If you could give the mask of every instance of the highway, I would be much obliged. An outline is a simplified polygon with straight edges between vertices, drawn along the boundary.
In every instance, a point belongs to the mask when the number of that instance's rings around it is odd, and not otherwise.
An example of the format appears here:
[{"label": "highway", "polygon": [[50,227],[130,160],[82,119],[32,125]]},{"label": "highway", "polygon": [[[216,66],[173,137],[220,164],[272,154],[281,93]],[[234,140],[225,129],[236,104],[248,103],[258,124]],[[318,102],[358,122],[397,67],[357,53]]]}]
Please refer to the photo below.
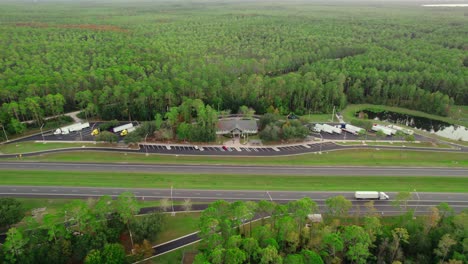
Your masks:
[{"label": "highway", "polygon": [[[0,196],[39,198],[88,198],[99,197],[105,195],[116,197],[121,193],[127,191],[133,192],[138,199],[153,200],[167,198],[177,200],[191,199],[193,201],[210,201],[222,199],[227,200],[269,200],[279,202],[285,202],[299,199],[305,197],[309,197],[320,205],[323,205],[323,201],[328,198],[333,196],[342,195],[358,204],[362,204],[366,201],[358,201],[354,199],[353,192],[335,192],[273,191],[219,190],[173,189],[171,195],[171,189],[122,188],[78,187],[44,186],[0,186]],[[416,203],[423,207],[436,205],[442,202],[446,202],[454,206],[461,208],[468,208],[468,193],[419,193],[413,192],[412,205]],[[377,201],[380,210],[385,211],[385,208],[391,206],[389,202],[395,197],[396,193],[392,192],[387,192],[390,197],[390,201]]]},{"label": "highway", "polygon": [[[39,186],[0,186],[0,197],[5,196],[9,197],[50,198],[97,198],[104,195],[108,195],[115,198],[121,193],[127,191],[133,192],[138,199],[151,200],[155,200],[165,198],[172,200],[182,200],[189,199],[193,202],[209,202],[222,199],[230,201],[239,200],[250,200],[254,201],[263,200],[269,200],[279,203],[283,203],[305,197],[309,197],[317,203],[319,208],[319,213],[326,213],[325,200],[330,197],[341,195],[352,201],[354,207],[350,210],[350,214],[362,214],[366,213],[365,200],[355,200],[352,192],[309,192],[301,191],[297,192],[285,191],[278,191],[210,190],[168,189],[124,188],[103,188],[83,187]],[[442,202],[448,203],[457,213],[468,208],[468,194],[464,193],[423,193],[413,192],[412,196],[407,205],[407,209],[413,209],[416,214],[427,214],[429,207],[436,206]],[[195,242],[200,240],[197,233],[195,233],[158,245],[153,246],[153,256],[162,255],[178,248]],[[375,208],[377,213],[384,215],[393,215],[400,214],[405,210],[396,207],[391,203],[395,199],[396,193],[392,192],[386,192],[390,196],[390,200],[375,201]],[[160,209],[154,206],[153,208],[142,208],[139,213],[144,214]],[[208,205],[204,204],[193,204],[192,210],[203,210]],[[175,206],[168,211],[174,210],[177,211],[182,209],[181,206]],[[5,235],[0,235],[0,242],[5,239]]]},{"label": "highway", "polygon": [[314,176],[336,175],[343,176],[434,176],[468,177],[468,168],[433,168],[411,167],[341,167],[337,166],[331,167],[286,166],[249,166],[227,165],[179,165],[157,164],[141,164],[75,163],[43,162],[0,162],[0,170],[30,170],[63,171],[102,172],[123,172],[158,173],[199,174],[234,174],[245,175],[249,174],[262,175],[291,175]]}]

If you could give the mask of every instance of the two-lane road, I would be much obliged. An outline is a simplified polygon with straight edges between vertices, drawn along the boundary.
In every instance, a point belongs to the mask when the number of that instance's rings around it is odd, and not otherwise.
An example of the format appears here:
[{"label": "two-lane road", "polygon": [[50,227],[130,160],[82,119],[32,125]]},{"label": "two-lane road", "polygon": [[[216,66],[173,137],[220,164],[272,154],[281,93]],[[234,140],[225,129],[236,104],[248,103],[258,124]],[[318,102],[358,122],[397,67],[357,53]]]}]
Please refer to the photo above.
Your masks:
[{"label": "two-lane road", "polygon": [[179,165],[157,164],[117,164],[95,163],[75,163],[21,162],[0,162],[0,170],[36,170],[59,171],[114,172],[130,172],[153,173],[208,174],[233,174],[246,175],[250,174],[261,175],[285,175],[322,176],[326,175],[349,176],[440,176],[463,177],[468,177],[468,168],[437,168],[403,167],[319,167],[297,166],[247,166],[225,165]]}]

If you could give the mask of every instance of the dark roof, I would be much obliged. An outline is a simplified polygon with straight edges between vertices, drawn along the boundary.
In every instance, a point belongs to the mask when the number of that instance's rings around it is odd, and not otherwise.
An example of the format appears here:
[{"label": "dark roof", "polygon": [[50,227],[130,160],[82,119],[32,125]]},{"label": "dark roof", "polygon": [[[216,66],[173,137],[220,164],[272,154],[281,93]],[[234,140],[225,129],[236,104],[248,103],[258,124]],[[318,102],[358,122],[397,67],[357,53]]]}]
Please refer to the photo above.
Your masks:
[{"label": "dark roof", "polygon": [[229,120],[219,120],[218,123],[217,130],[220,131],[232,131],[235,129],[242,131],[248,130],[249,131],[257,131],[258,129],[257,123],[256,120],[247,120],[231,119]]}]

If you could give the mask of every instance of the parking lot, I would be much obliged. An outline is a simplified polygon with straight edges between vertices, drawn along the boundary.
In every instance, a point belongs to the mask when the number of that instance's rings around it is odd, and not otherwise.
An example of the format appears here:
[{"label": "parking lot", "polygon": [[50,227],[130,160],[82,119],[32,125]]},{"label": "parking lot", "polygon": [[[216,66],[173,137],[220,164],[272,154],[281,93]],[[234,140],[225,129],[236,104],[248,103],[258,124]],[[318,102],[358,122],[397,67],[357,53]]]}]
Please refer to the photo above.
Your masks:
[{"label": "parking lot", "polygon": [[276,147],[232,147],[212,146],[202,146],[204,147],[196,146],[167,145],[149,144],[139,144],[140,148],[139,152],[146,153],[177,154],[212,155],[245,155],[272,156],[280,154],[284,155],[287,154],[295,154],[309,152],[316,152],[342,148],[347,148],[330,142],[300,145]]},{"label": "parking lot", "polygon": [[[320,143],[320,139],[329,140],[364,140],[356,135],[343,131],[343,134],[315,133],[311,133],[308,140],[314,140],[314,143],[308,143],[289,145],[263,146],[257,146],[253,147],[240,145],[235,147],[230,146],[212,145],[205,145],[201,146],[177,144],[170,145],[164,144],[139,144],[140,149],[135,151],[142,153],[153,153],[183,155],[227,155],[242,156],[267,156],[284,155],[317,152],[348,148],[352,146],[346,146],[337,145],[332,142],[324,142]],[[21,139],[20,141],[42,141],[43,139],[47,141],[66,141],[70,142],[77,141],[87,141],[94,142],[96,137],[91,135],[93,129],[99,127],[100,122],[90,123],[90,127],[86,128],[81,131],[63,135],[54,135],[54,130],[45,131],[43,135],[39,134]],[[402,140],[395,137],[385,137],[378,140]],[[367,140],[376,140],[375,135],[368,135]],[[426,139],[419,135],[415,135],[416,139],[422,141]],[[116,133],[119,137],[119,141],[123,141],[124,137],[122,137]],[[364,146],[353,146],[355,148]],[[124,124],[129,122],[121,122]]]},{"label": "parking lot", "polygon": [[[44,131],[43,136],[39,134],[21,139],[16,142],[29,141],[42,141],[43,139],[47,141],[95,141],[95,136],[90,135],[95,127],[97,129],[102,122],[93,122],[95,123],[90,123],[90,127],[85,128],[80,131],[71,132],[68,134],[63,135],[63,134],[54,135],[55,128],[54,130]],[[124,137],[120,136],[119,133],[114,133],[119,137],[119,141],[123,140]],[[125,124],[130,122],[121,122],[121,124]],[[136,125],[136,123],[133,124]]]}]

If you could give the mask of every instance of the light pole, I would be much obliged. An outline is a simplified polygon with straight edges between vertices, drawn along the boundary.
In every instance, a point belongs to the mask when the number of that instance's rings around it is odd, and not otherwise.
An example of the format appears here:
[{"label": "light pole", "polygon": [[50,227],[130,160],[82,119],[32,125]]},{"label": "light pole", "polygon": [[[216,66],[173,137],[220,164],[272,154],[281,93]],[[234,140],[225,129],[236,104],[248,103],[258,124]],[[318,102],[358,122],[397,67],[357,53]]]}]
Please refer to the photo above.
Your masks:
[{"label": "light pole", "polygon": [[175,216],[174,208],[173,199],[173,187],[171,184],[171,200],[172,214],[170,215]]},{"label": "light pole", "polygon": [[45,142],[43,131],[43,126],[46,124],[42,124],[42,126],[40,128],[43,141],[44,144]]},{"label": "light pole", "polygon": [[418,193],[415,188],[414,191],[416,194],[418,198],[418,201],[417,206],[415,212],[416,214],[418,207],[419,209],[420,198]]},{"label": "light pole", "polygon": [[148,132],[145,136],[145,144],[146,156],[150,155],[148,153],[147,144],[147,140]]},{"label": "light pole", "polygon": [[5,130],[4,127],[4,126],[5,125],[1,124],[3,130],[6,140],[7,143],[9,141]]},{"label": "light pole", "polygon": [[321,136],[320,149],[319,154],[323,153],[322,152],[322,149],[323,137],[319,131],[320,138]]}]

